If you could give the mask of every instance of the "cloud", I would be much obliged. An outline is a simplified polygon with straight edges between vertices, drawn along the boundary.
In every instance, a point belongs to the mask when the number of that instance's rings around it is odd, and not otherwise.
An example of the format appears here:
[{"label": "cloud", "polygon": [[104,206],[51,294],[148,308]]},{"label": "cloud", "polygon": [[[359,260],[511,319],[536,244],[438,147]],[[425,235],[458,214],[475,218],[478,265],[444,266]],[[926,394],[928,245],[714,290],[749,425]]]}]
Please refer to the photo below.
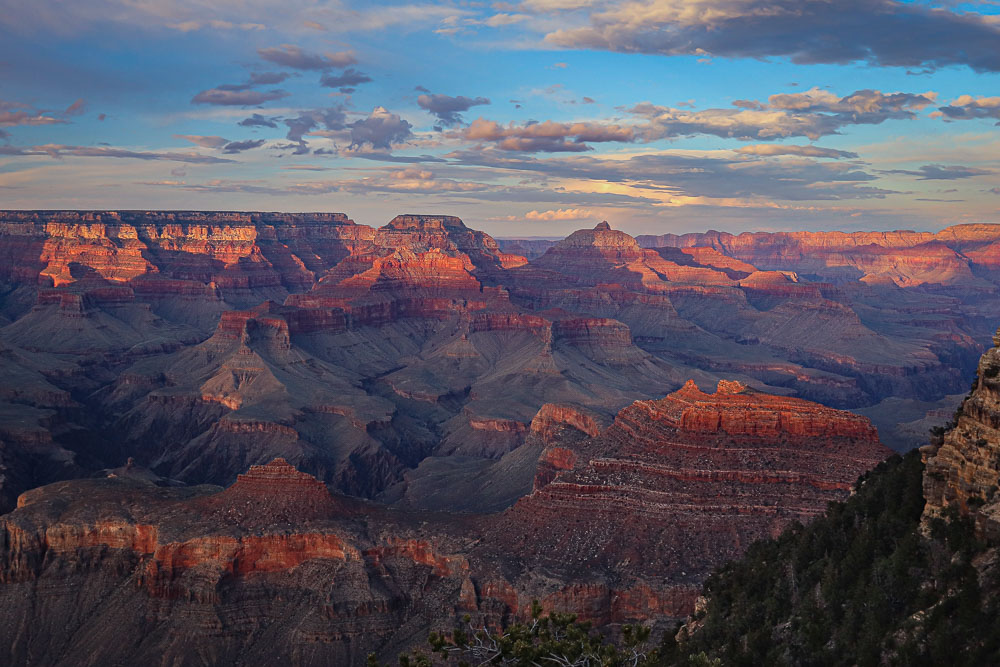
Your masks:
[{"label": "cloud", "polygon": [[86,110],[87,104],[84,99],[80,98],[71,104],[62,114],[66,116],[73,116],[82,114]]},{"label": "cloud", "polygon": [[461,112],[467,111],[474,106],[490,104],[490,99],[483,97],[450,96],[442,94],[421,94],[417,99],[418,105],[436,117],[443,126],[452,127],[463,123]]},{"label": "cloud", "polygon": [[190,135],[185,135],[175,134],[174,137],[187,140],[196,145],[206,148],[219,148],[228,143],[228,140],[218,136]]},{"label": "cloud", "polygon": [[371,82],[373,79],[367,75],[353,68],[348,68],[339,75],[328,73],[323,74],[320,80],[320,85],[326,87],[341,89],[341,92],[346,92],[354,87],[363,83]]},{"label": "cloud", "polygon": [[360,147],[367,144],[377,149],[388,149],[394,144],[402,143],[412,136],[411,129],[413,125],[378,105],[369,116],[350,125],[351,147]]},{"label": "cloud", "polygon": [[885,173],[912,175],[920,177],[917,180],[955,180],[996,173],[993,170],[956,165],[932,164],[920,166],[917,170],[890,170]]},{"label": "cloud", "polygon": [[263,59],[281,66],[303,70],[317,70],[322,71],[337,68],[342,68],[358,63],[353,51],[346,51],[324,54],[317,54],[304,51],[300,47],[288,44],[279,47],[261,48],[257,50],[258,55]]},{"label": "cloud", "polygon": [[246,22],[236,23],[228,21],[215,19],[217,20],[192,20],[168,24],[166,26],[182,32],[190,32],[204,29],[219,30],[229,30],[236,29],[250,31],[258,31],[266,29],[265,25],[258,23]]},{"label": "cloud", "polygon": [[253,106],[288,97],[289,93],[283,90],[278,89],[270,91],[242,90],[234,90],[218,87],[199,92],[191,100],[191,104],[206,104],[226,106]]},{"label": "cloud", "polygon": [[591,149],[587,142],[628,142],[635,140],[635,130],[630,127],[610,124],[590,123],[559,123],[551,121],[528,123],[520,126],[513,123],[506,126],[479,117],[460,132],[461,136],[468,140],[494,142],[499,149],[506,151],[533,152],[583,152]]},{"label": "cloud", "polygon": [[290,78],[290,74],[283,72],[252,72],[250,75],[250,79],[249,83],[252,85],[273,85],[281,83]]},{"label": "cloud", "polygon": [[281,119],[277,117],[267,117],[257,113],[255,113],[239,122],[238,125],[246,127],[260,127],[277,128],[277,121]]},{"label": "cloud", "polygon": [[318,109],[300,112],[296,117],[281,120],[288,128],[287,138],[294,143],[294,154],[301,155],[309,152],[308,146],[303,137],[315,128],[323,127],[329,130],[342,130],[346,128],[346,112],[343,106],[337,106],[325,109]]},{"label": "cloud", "polygon": [[152,152],[136,151],[114,147],[91,147],[55,144],[46,144],[32,147],[15,149],[17,155],[46,155],[58,159],[65,156],[134,159],[152,161],[171,161],[195,164],[217,164],[234,162],[233,160],[195,153],[159,152]]},{"label": "cloud", "polygon": [[[966,65],[977,71],[1000,71],[1000,24],[991,16],[951,10],[929,3],[894,0],[665,0],[634,0],[622,3],[605,0],[590,3],[589,25],[563,28],[546,34],[545,41],[552,45],[574,49],[590,49],[666,55],[687,55],[746,58],[786,57],[799,64],[864,62],[873,65],[934,69],[954,65]],[[545,3],[539,3],[538,12],[555,11]]]},{"label": "cloud", "polygon": [[[51,112],[39,110],[22,103],[11,101],[0,100],[0,127],[25,126],[34,126],[67,123],[65,119],[51,115]],[[81,99],[70,106],[67,112],[75,107],[78,103],[83,104]]]},{"label": "cloud", "polygon": [[801,135],[813,139],[836,133],[844,126],[860,124],[878,124],[891,119],[913,119],[917,112],[934,103],[937,93],[885,93],[875,90],[860,90],[842,97],[817,87],[803,93],[771,95],[766,103],[753,100],[735,100],[732,108],[697,110],[660,106],[645,102],[628,109],[629,113],[646,119],[646,125],[636,129],[639,137],[645,141],[701,134],[747,140],[770,140]]},{"label": "cloud", "polygon": [[930,115],[934,117],[943,117],[948,120],[961,120],[986,118],[1000,120],[1000,97],[981,97],[975,98],[970,95],[961,95],[946,106],[941,107],[935,112]]},{"label": "cloud", "polygon": [[755,144],[741,147],[735,151],[740,154],[760,156],[773,156],[790,155],[821,158],[857,158],[858,154],[851,152],[819,147],[811,145],[804,146],[769,144]]},{"label": "cloud", "polygon": [[239,153],[248,150],[260,147],[266,142],[262,139],[258,139],[256,140],[249,140],[229,142],[223,147],[223,152],[229,154]]},{"label": "cloud", "polygon": [[608,191],[601,183],[622,185],[667,197],[699,197],[712,199],[779,200],[796,201],[882,198],[895,192],[871,185],[878,177],[852,165],[836,162],[820,162],[805,158],[789,161],[694,155],[670,152],[635,155],[627,159],[609,159],[580,155],[546,159],[505,154],[499,151],[468,151],[456,152],[450,156],[460,164],[508,170],[576,182],[591,181],[596,191]]},{"label": "cloud", "polygon": [[530,20],[532,17],[526,14],[518,14],[498,13],[487,18],[483,23],[484,25],[495,28],[507,26]]},{"label": "cloud", "polygon": [[593,212],[587,209],[561,209],[541,211],[535,210],[529,211],[524,215],[524,219],[535,221],[565,221],[590,219],[594,217]]}]

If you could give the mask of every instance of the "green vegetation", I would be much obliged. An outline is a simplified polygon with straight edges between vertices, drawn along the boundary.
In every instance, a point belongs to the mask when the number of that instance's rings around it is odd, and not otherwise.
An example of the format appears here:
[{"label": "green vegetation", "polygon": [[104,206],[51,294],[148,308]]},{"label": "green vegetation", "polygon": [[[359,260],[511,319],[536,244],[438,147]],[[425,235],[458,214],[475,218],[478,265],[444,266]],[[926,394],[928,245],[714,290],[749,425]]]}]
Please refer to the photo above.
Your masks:
[{"label": "green vegetation", "polygon": [[[660,664],[657,653],[649,647],[650,630],[640,626],[623,626],[619,643],[611,642],[591,628],[590,623],[578,622],[576,615],[556,612],[545,614],[537,600],[532,605],[532,622],[513,624],[501,632],[474,627],[467,615],[463,621],[465,627],[456,627],[450,632],[432,632],[429,637],[430,653],[415,652],[399,657],[399,667],[431,667],[435,665],[500,665],[516,667],[532,667],[539,665],[586,667],[653,667]],[[374,656],[369,656],[369,667],[378,667]]]},{"label": "green vegetation", "polygon": [[726,665],[878,665],[882,664],[973,665],[1000,664],[1000,635],[997,573],[980,576],[973,562],[988,547],[975,538],[971,520],[951,510],[946,518],[932,521],[929,540],[917,532],[923,507],[922,484],[923,466],[916,451],[903,458],[893,457],[860,480],[857,493],[844,503],[832,503],[825,514],[807,526],[792,525],[777,539],[753,544],[743,559],[723,567],[705,583],[710,602],[691,637],[660,655],[665,664],[686,664],[689,654],[702,652]]},{"label": "green vegetation", "polygon": [[507,665],[520,667],[551,665],[662,667],[901,665],[1000,665],[1000,580],[995,547],[976,538],[971,519],[952,509],[930,523],[928,537],[918,532],[924,504],[922,492],[923,465],[916,451],[888,460],[860,479],[855,494],[844,502],[830,504],[825,514],[808,525],[792,524],[778,539],[755,542],[742,559],[720,568],[704,585],[709,602],[702,613],[678,632],[667,632],[655,649],[650,648],[648,628],[626,627],[614,643],[568,613],[544,615],[536,602],[531,623],[513,625],[500,633],[472,627],[466,617],[466,628],[430,635],[430,652],[416,652],[399,658],[401,667],[429,667],[433,665]]}]

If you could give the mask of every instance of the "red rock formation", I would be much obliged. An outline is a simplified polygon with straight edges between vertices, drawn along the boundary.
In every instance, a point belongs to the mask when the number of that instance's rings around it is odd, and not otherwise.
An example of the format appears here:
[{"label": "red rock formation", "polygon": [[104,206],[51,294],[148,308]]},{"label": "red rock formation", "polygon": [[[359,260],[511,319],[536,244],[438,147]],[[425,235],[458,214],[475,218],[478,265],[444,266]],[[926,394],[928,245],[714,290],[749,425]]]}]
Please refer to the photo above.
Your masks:
[{"label": "red rock formation", "polygon": [[[549,446],[542,455],[534,492],[505,513],[481,549],[488,554],[500,549],[524,555],[527,571],[538,567],[574,583],[556,596],[569,596],[587,615],[601,622],[625,620],[650,609],[691,609],[694,588],[714,566],[740,554],[755,539],[775,534],[794,519],[805,520],[823,511],[829,501],[844,497],[857,477],[889,454],[868,419],[801,400],[759,393],[738,382],[722,381],[714,394],[704,393],[692,382],[661,400],[636,402],[620,412],[608,430],[566,446]],[[525,575],[516,588],[538,594],[530,576]]]},{"label": "red rock formation", "polygon": [[271,525],[283,522],[299,525],[312,520],[330,517],[336,510],[334,500],[324,484],[312,476],[301,472],[281,458],[276,458],[269,464],[252,466],[247,473],[238,475],[236,483],[224,491],[205,501],[207,507],[224,521],[244,525]]},{"label": "red rock formation", "polygon": [[981,225],[951,226],[937,233],[904,231],[888,232],[815,232],[743,233],[736,236],[714,231],[700,234],[641,236],[638,241],[645,247],[669,246],[685,248],[692,247],[710,247],[730,257],[747,262],[758,268],[773,270],[791,270],[803,274],[813,274],[840,281],[858,279],[872,283],[890,283],[906,287],[928,283],[982,285],[972,272],[966,250],[976,251],[984,245],[1000,241],[1000,229],[997,225]]}]

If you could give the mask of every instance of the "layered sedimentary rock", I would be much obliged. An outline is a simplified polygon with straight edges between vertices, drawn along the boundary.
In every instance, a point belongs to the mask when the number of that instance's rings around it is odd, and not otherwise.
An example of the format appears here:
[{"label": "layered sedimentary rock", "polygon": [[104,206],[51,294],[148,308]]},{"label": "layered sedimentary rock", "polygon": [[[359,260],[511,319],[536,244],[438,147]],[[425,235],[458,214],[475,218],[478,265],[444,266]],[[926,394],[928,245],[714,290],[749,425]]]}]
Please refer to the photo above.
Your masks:
[{"label": "layered sedimentary rock", "polygon": [[889,283],[901,286],[913,286],[927,283],[984,286],[973,270],[977,258],[987,268],[995,268],[996,245],[1000,242],[1000,230],[996,225],[970,224],[949,227],[937,233],[905,231],[885,232],[812,232],[744,233],[737,235],[712,231],[702,234],[639,236],[639,242],[646,247],[710,247],[726,255],[765,269],[785,269],[818,276],[826,280],[845,282],[859,279],[871,283]]},{"label": "layered sedimentary rock", "polygon": [[971,392],[963,402],[945,434],[935,436],[936,441],[922,448],[926,466],[924,477],[925,517],[939,516],[953,504],[963,513],[974,512],[980,528],[995,536],[1000,536],[1000,450],[1000,330],[994,337],[995,346],[982,356]]},{"label": "layered sedimentary rock", "polygon": [[0,518],[0,643],[15,662],[85,664],[167,659],[183,663],[208,654],[215,662],[327,664],[361,664],[369,650],[385,657],[424,641],[427,630],[467,613],[490,625],[525,617],[534,598],[548,609],[568,610],[601,624],[642,620],[665,623],[689,613],[699,583],[712,566],[795,518],[807,518],[844,493],[853,477],[886,453],[866,419],[802,401],[755,393],[737,382],[724,382],[710,395],[691,384],[663,399],[633,403],[603,432],[600,417],[569,405],[546,405],[533,418],[526,437],[538,463],[533,492],[506,513],[491,517],[412,513],[332,495],[322,483],[280,459],[253,467],[229,487],[173,487],[131,463],[101,479],[62,482],[22,494],[16,511]]},{"label": "layered sedimentary rock", "polygon": [[[500,510],[532,487],[539,446],[528,425],[545,404],[560,404],[608,420],[631,402],[674,390],[692,376],[702,385],[730,376],[764,389],[892,417],[894,398],[934,410],[945,397],[966,391],[965,381],[1000,315],[993,227],[954,227],[929,240],[905,234],[847,236],[828,247],[797,234],[798,251],[776,251],[771,263],[740,259],[714,236],[650,249],[605,223],[573,234],[528,263],[450,215],[403,215],[378,228],[355,224],[339,213],[57,212],[0,212],[0,340],[19,373],[0,397],[9,420],[1,508],[9,508],[16,493],[39,483],[121,465],[130,456],[159,474],[188,483],[231,483],[244,468],[280,455],[340,491],[426,509],[445,509],[455,498],[437,488],[468,488],[469,480],[511,479],[479,506],[462,498],[463,510]],[[814,272],[806,260],[875,252],[904,273],[924,247],[925,278],[960,252],[978,282],[944,284],[866,279],[856,268]],[[913,438],[896,438],[893,446],[910,448]],[[927,416],[906,412],[907,424]]]},{"label": "layered sedimentary rock", "polygon": [[[11,664],[91,664],[159,662],[188,663],[203,659],[218,663],[267,664],[363,664],[367,652],[382,649],[387,653],[415,643],[414,632],[433,618],[446,618],[476,605],[467,559],[457,552],[456,526],[425,522],[426,536],[417,535],[406,523],[420,524],[412,517],[334,500],[320,483],[277,461],[254,468],[223,493],[214,488],[172,489],[158,487],[125,471],[106,479],[63,483],[23,495],[17,511],[0,519],[0,596],[4,608],[0,642]],[[354,517],[367,511],[371,514],[367,528]]]},{"label": "layered sedimentary rock", "polygon": [[[628,619],[622,607],[640,615],[671,614],[691,606],[697,586],[715,566],[742,553],[753,540],[775,535],[792,520],[805,521],[823,511],[829,501],[845,497],[857,477],[889,454],[868,419],[805,401],[759,393],[736,381],[722,381],[714,394],[702,393],[693,382],[660,400],[636,402],[619,413],[610,427],[591,438],[563,437],[545,449],[539,463],[534,492],[503,515],[481,549],[490,554],[509,549],[525,561],[523,573],[514,579],[518,603],[525,604],[524,590],[540,595],[552,590],[530,572],[543,571],[578,588],[591,587],[605,592],[581,611],[601,623]],[[565,422],[589,431],[588,419],[570,413]],[[581,610],[567,586],[565,609]]]}]

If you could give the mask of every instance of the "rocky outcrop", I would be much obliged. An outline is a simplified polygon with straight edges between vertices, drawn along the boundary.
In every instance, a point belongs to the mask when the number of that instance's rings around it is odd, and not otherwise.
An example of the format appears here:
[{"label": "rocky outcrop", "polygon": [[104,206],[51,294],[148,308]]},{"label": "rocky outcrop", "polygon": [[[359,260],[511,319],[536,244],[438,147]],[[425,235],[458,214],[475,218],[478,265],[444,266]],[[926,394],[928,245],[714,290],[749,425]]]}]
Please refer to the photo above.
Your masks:
[{"label": "rocky outcrop", "polygon": [[[565,580],[599,587],[614,581],[612,600],[585,607],[595,619],[623,619],[621,609],[690,608],[695,588],[715,566],[741,554],[753,540],[773,535],[793,520],[805,521],[823,511],[829,501],[845,497],[857,477],[889,454],[868,419],[802,400],[763,394],[734,381],[721,381],[713,394],[703,392],[692,382],[661,400],[639,401],[621,411],[611,426],[588,439],[564,439],[542,452],[534,491],[499,518],[495,533],[487,534],[484,548],[522,554],[526,571],[541,569]],[[554,406],[536,418],[537,428],[564,411]],[[517,586],[539,592],[526,574]],[[588,422],[567,411],[568,420],[587,428]]]},{"label": "rocky outcrop", "polygon": [[922,448],[926,467],[923,482],[925,501],[925,520],[940,515],[953,504],[963,513],[974,515],[980,528],[994,536],[1000,536],[1000,447],[1000,330],[994,337],[995,346],[982,356],[971,392],[961,405],[947,431],[935,436],[936,441]]},{"label": "rocky outcrop", "polygon": [[468,559],[456,551],[455,527],[439,523],[425,524],[426,536],[416,536],[405,524],[416,520],[345,501],[339,505],[320,483],[277,461],[253,469],[225,492],[213,488],[167,489],[127,476],[63,483],[24,495],[17,511],[0,519],[0,598],[3,602],[0,642],[12,663],[80,664],[135,663],[159,656],[181,664],[209,654],[214,661],[253,664],[362,664],[368,651],[383,650],[383,657],[415,643],[414,632],[425,631],[432,621],[477,608]]}]

